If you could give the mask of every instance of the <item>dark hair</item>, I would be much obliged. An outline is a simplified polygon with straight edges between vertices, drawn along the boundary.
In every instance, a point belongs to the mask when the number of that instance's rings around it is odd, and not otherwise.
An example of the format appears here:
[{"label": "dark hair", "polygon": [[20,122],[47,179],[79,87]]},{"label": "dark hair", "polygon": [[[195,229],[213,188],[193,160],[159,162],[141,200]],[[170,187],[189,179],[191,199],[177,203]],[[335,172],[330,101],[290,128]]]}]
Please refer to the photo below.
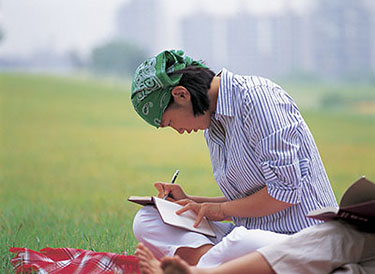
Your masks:
[{"label": "dark hair", "polygon": [[[209,108],[209,99],[207,93],[210,88],[211,83],[215,73],[209,69],[194,65],[194,62],[193,64],[183,69],[171,73],[168,75],[182,74],[182,77],[178,85],[185,87],[189,92],[191,96],[191,100],[193,108],[193,112],[194,116],[198,116],[204,114]],[[169,104],[174,101],[172,96]]]}]

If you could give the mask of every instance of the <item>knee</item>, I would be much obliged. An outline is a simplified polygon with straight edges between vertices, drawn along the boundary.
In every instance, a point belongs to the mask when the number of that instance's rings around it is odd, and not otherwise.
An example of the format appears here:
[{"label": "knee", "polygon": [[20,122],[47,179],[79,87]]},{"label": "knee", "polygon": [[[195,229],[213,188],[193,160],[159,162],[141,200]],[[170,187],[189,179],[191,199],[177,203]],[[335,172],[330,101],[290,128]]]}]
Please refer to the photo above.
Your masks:
[{"label": "knee", "polygon": [[236,227],[226,238],[228,247],[241,248],[241,249],[245,247],[249,249],[249,251],[253,251],[264,246],[278,242],[288,237],[287,235],[278,234],[268,231],[264,231],[256,229],[255,230],[249,229],[244,228],[246,227]]},{"label": "knee", "polygon": [[145,234],[147,231],[147,225],[151,223],[150,222],[156,218],[158,214],[155,208],[150,206],[145,206],[138,211],[133,221],[133,232],[135,236],[138,241],[143,241]]},{"label": "knee", "polygon": [[247,231],[247,229],[241,226],[242,227],[237,227],[233,229],[231,233],[226,236],[223,240],[225,240],[228,244],[228,246],[233,246],[244,240],[248,238]]}]

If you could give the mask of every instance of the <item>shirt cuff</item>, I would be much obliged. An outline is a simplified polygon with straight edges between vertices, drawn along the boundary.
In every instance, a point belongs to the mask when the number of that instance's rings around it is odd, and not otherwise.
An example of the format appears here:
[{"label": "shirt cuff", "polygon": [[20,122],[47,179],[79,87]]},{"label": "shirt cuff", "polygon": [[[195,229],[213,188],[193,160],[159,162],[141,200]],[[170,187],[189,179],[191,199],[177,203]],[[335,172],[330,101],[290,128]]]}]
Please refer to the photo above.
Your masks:
[{"label": "shirt cuff", "polygon": [[275,181],[271,182],[266,183],[268,194],[272,197],[280,201],[292,204],[297,204],[301,202],[301,194],[302,192],[300,188],[283,188],[279,186],[283,184],[283,183],[284,182]]},{"label": "shirt cuff", "polygon": [[298,164],[294,163],[289,165],[277,166],[271,166],[269,162],[264,162],[262,166],[264,176],[266,180],[266,184],[268,192],[270,196],[276,199],[287,203],[296,204],[301,202],[302,190],[300,184],[301,177],[297,175],[299,171]]}]

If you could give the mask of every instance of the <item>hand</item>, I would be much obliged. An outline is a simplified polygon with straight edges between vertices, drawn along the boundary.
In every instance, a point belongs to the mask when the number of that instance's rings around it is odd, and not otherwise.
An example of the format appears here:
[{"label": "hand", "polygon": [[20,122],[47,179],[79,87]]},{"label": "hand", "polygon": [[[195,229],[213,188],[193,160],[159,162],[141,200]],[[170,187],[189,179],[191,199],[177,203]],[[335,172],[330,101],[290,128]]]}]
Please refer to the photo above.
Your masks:
[{"label": "hand", "polygon": [[176,201],[184,199],[189,199],[189,196],[185,194],[185,193],[180,185],[160,182],[155,182],[154,187],[158,190],[158,194],[157,197],[159,198],[163,198],[167,195],[170,196],[166,199],[172,201]]},{"label": "hand", "polygon": [[187,211],[190,210],[194,211],[197,215],[196,221],[195,222],[194,227],[197,227],[200,223],[202,221],[203,217],[205,217],[210,220],[215,221],[221,221],[225,220],[230,216],[226,216],[224,213],[222,206],[223,203],[197,203],[193,201],[188,199],[183,199],[185,200],[180,200],[175,202],[185,207],[175,212],[177,215],[181,215],[182,213]]}]

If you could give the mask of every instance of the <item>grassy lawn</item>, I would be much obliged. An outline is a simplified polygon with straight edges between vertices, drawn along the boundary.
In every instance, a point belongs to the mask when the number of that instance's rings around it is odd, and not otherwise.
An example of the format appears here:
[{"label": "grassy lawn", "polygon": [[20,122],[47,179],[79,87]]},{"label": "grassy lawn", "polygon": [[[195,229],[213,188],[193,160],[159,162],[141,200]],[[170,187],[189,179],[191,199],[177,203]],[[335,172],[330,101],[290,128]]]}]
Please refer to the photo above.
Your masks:
[{"label": "grassy lawn", "polygon": [[[178,181],[188,193],[211,196],[221,194],[212,177],[209,156],[202,133],[181,136],[170,129],[156,130],[142,121],[132,109],[129,98],[129,85],[108,83],[95,80],[80,80],[60,77],[11,74],[0,74],[0,273],[11,272],[9,247],[25,247],[38,250],[44,247],[69,247],[112,252],[134,252],[136,242],[132,232],[132,219],[139,207],[126,201],[129,195],[150,195],[154,193],[152,183],[157,180],[169,181],[177,167],[181,171]],[[362,175],[366,175],[370,180],[375,181],[375,124],[373,89],[367,86],[329,89],[319,86],[314,90],[309,86],[284,85],[301,105],[302,112],[316,140],[337,198],[339,199],[347,186]],[[331,103],[331,97],[339,92],[340,104]],[[333,107],[324,110],[320,105]]]}]

